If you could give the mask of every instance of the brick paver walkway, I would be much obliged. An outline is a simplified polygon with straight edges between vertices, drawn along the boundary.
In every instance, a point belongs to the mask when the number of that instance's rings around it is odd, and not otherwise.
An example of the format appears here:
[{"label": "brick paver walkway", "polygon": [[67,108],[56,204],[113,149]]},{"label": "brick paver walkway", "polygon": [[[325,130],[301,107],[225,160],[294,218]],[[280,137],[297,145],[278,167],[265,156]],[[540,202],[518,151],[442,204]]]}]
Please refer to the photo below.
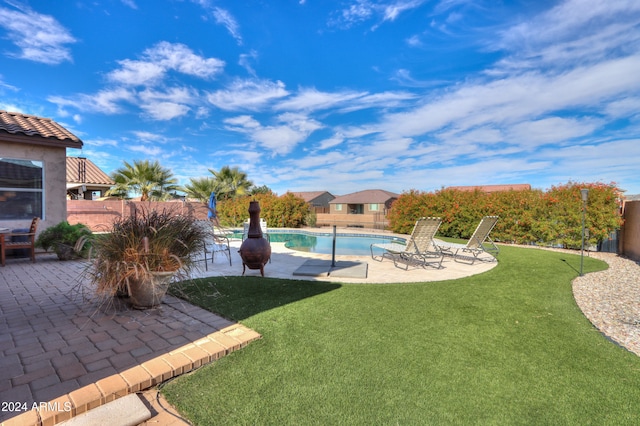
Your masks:
[{"label": "brick paver walkway", "polygon": [[40,421],[53,424],[132,392],[136,392],[188,371],[245,345],[260,336],[253,331],[168,295],[160,308],[148,310],[131,310],[123,302],[107,303],[96,300],[82,280],[82,273],[87,264],[83,261],[60,261],[53,255],[38,255],[35,265],[27,259],[9,259],[6,267],[0,269],[0,402],[2,406],[0,420],[9,424],[36,424]]}]

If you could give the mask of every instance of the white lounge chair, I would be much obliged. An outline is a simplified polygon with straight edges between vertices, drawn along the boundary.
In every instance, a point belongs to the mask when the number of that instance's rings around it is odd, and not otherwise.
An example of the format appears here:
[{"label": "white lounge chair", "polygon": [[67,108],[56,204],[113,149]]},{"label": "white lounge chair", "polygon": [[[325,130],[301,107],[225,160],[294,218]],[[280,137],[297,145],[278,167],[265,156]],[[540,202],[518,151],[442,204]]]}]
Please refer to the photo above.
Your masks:
[{"label": "white lounge chair", "polygon": [[214,222],[208,221],[198,221],[204,230],[206,235],[204,243],[204,252],[205,270],[208,270],[208,266],[207,262],[209,253],[211,254],[211,262],[214,262],[216,253],[222,253],[226,255],[229,261],[230,266],[232,266],[231,251],[229,236],[231,232],[214,225]]},{"label": "white lounge chair", "polygon": [[435,217],[424,217],[417,220],[409,238],[405,244],[401,244],[396,242],[388,243],[377,243],[371,244],[370,248],[372,259],[378,260],[374,253],[374,249],[383,250],[382,254],[378,256],[380,261],[388,258],[393,260],[396,267],[400,263],[404,264],[407,270],[410,264],[422,266],[428,265],[438,268],[442,267],[443,254],[439,247],[434,242],[434,237],[441,223],[441,218]]},{"label": "white lounge chair", "polygon": [[499,219],[498,216],[485,216],[480,222],[472,235],[466,244],[445,242],[445,241],[435,239],[435,243],[439,246],[444,254],[453,256],[454,260],[463,263],[468,263],[473,264],[476,260],[480,260],[479,256],[484,253],[492,254],[491,258],[486,260],[496,261],[495,254],[496,256],[500,250],[490,238],[489,235]]}]

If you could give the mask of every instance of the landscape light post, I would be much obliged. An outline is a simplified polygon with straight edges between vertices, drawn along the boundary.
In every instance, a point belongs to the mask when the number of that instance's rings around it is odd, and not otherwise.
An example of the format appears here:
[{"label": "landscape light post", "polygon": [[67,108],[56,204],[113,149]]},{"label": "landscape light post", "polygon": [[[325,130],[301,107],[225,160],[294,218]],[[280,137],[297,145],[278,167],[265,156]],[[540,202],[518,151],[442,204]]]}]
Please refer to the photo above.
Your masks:
[{"label": "landscape light post", "polygon": [[581,194],[582,204],[582,234],[581,253],[580,272],[580,276],[583,276],[583,260],[584,256],[585,234],[585,224],[586,206],[588,198],[588,194],[589,190],[585,188],[580,190]]}]

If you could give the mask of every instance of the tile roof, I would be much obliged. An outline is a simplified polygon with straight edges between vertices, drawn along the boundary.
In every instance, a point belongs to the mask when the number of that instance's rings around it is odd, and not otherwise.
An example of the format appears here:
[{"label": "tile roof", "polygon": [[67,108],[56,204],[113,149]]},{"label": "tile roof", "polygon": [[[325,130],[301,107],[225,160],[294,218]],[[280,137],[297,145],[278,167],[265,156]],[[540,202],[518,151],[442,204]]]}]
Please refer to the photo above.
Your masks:
[{"label": "tile roof", "polygon": [[290,192],[297,197],[301,198],[307,202],[313,201],[315,199],[325,194],[328,194],[328,191],[304,191],[300,192]]},{"label": "tile roof", "polygon": [[377,189],[366,190],[340,196],[337,197],[328,203],[331,204],[348,204],[381,203],[385,203],[391,199],[399,197],[399,194],[393,193],[388,191]]},{"label": "tile roof", "polygon": [[115,184],[113,180],[90,160],[83,157],[66,157],[66,179],[67,183],[85,183],[111,186]]},{"label": "tile roof", "polygon": [[486,193],[514,190],[512,191],[531,190],[531,184],[506,184],[504,185],[489,185],[467,186],[451,186],[444,189],[450,190],[473,191],[478,190],[482,192],[488,192]]},{"label": "tile roof", "polygon": [[76,148],[82,148],[83,142],[76,136],[56,122],[48,118],[44,118],[25,114],[0,110],[0,141],[20,142],[24,143]]}]

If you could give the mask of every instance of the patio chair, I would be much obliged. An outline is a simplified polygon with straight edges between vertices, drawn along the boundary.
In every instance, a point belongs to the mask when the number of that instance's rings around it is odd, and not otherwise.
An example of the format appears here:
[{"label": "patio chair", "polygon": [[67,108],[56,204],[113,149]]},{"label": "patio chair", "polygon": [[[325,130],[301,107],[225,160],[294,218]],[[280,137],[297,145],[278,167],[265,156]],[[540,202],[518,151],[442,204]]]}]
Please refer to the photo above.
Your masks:
[{"label": "patio chair", "polygon": [[211,262],[214,263],[216,253],[222,253],[226,255],[229,261],[230,266],[232,266],[231,250],[229,236],[231,232],[216,226],[213,222],[206,220],[208,221],[198,221],[205,231],[204,252],[205,270],[208,271],[208,266],[207,262],[209,253],[211,253]]},{"label": "patio chair", "polygon": [[407,270],[410,264],[422,266],[433,266],[440,270],[444,255],[440,249],[434,242],[434,237],[440,226],[442,220],[438,217],[424,217],[417,220],[410,236],[405,245],[396,242],[388,243],[377,243],[371,244],[370,248],[372,259],[378,260],[374,254],[374,248],[383,250],[379,260],[380,262],[386,258],[392,259],[397,268],[399,263],[404,264]]},{"label": "patio chair", "polygon": [[[0,233],[0,262],[1,266],[5,267],[6,250],[17,249],[28,249],[30,253],[31,262],[35,262],[35,243],[37,227],[40,218],[35,217],[32,221],[28,233]],[[26,241],[11,241],[12,237],[26,237]]]},{"label": "patio chair", "polygon": [[452,256],[454,260],[463,263],[468,263],[473,264],[477,260],[483,260],[478,257],[484,253],[492,254],[490,261],[496,261],[495,255],[499,253],[499,249],[491,239],[489,235],[499,219],[498,216],[485,216],[480,222],[472,235],[466,244],[445,242],[440,240],[435,240],[435,242],[442,250],[444,254]]}]

